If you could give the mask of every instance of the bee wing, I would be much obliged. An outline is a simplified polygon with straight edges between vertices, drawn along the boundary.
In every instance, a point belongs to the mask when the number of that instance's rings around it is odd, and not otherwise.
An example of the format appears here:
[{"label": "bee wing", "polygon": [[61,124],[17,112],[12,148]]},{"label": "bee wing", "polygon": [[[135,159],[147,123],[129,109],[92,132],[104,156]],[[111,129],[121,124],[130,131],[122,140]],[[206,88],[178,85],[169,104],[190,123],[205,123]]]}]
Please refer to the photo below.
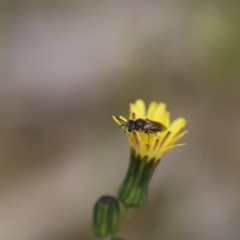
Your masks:
[{"label": "bee wing", "polygon": [[153,121],[149,119],[146,119],[147,125],[145,125],[145,127],[148,126],[147,127],[161,131],[163,131],[167,130],[167,127],[163,124],[159,122]]},{"label": "bee wing", "polygon": [[162,123],[158,122],[148,119],[144,120],[149,123],[160,125],[158,124],[162,125],[160,124]]}]

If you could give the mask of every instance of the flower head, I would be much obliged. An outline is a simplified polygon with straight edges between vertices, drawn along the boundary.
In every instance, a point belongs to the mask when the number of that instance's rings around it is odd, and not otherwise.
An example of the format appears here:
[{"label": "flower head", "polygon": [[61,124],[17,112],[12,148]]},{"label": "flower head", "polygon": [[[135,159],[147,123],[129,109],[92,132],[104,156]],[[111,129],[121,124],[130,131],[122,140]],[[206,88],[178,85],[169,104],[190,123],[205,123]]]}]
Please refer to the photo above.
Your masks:
[{"label": "flower head", "polygon": [[[175,144],[178,140],[182,138],[188,131],[180,132],[186,125],[186,120],[183,118],[178,118],[172,122],[170,122],[170,113],[166,109],[166,104],[164,103],[151,102],[147,109],[143,100],[138,100],[134,103],[130,103],[130,113],[129,120],[121,116],[118,118],[114,116],[112,117],[118,125],[122,127],[126,135],[131,149],[135,154],[135,156],[148,161],[152,160],[157,161],[161,158],[163,154],[178,146],[186,145],[184,144]],[[128,123],[130,119],[136,122],[136,120],[141,119],[145,121],[149,122],[153,121],[159,123],[161,127],[160,131],[151,130],[147,129],[140,129],[141,131],[137,128],[130,131],[129,130],[124,123]]]},{"label": "flower head", "polygon": [[179,118],[171,123],[170,120],[170,114],[166,109],[166,104],[163,103],[151,102],[147,110],[143,100],[138,100],[134,103],[130,104],[130,115],[128,120],[121,116],[117,117],[113,116],[113,118],[124,131],[127,137],[131,149],[130,162],[128,170],[124,180],[118,192],[118,196],[122,203],[128,208],[142,207],[146,203],[147,199],[148,186],[152,176],[163,154],[177,146],[185,145],[183,144],[174,144],[187,133],[187,131],[180,133],[181,129],[186,125],[186,120],[183,118]]}]

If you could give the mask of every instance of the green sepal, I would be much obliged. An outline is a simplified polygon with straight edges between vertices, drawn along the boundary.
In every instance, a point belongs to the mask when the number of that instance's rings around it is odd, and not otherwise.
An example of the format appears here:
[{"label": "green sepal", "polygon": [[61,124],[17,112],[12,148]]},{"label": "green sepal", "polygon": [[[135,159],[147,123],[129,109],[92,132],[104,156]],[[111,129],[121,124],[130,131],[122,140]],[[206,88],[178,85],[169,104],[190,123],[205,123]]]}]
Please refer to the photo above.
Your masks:
[{"label": "green sepal", "polygon": [[141,158],[139,156],[135,157],[135,152],[132,151],[130,157],[130,162],[127,174],[120,188],[118,193],[118,197],[124,205],[128,208],[132,208],[139,207],[143,206],[146,202],[147,200],[148,186],[152,176],[160,160],[153,159],[149,160],[147,157]]}]

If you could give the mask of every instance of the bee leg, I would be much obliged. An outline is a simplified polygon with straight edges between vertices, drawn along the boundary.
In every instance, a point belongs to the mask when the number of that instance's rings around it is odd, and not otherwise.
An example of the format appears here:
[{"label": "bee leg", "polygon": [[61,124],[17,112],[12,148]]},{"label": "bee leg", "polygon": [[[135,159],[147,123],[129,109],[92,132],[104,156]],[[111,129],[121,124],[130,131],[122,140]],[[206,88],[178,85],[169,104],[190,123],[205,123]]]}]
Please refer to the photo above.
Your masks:
[{"label": "bee leg", "polygon": [[148,143],[150,143],[150,131],[149,130],[145,130],[145,132],[148,136]]},{"label": "bee leg", "polygon": [[154,135],[158,138],[160,138],[156,133],[150,130],[149,131],[150,133]]}]

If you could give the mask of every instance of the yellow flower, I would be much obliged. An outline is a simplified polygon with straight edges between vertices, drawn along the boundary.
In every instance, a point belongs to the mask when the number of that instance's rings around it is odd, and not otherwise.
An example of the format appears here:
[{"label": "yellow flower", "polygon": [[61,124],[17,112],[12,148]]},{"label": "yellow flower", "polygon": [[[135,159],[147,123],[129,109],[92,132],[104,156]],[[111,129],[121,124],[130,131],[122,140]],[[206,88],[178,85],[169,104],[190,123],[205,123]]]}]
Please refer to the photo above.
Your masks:
[{"label": "yellow flower", "polygon": [[[170,120],[170,114],[166,109],[166,104],[163,103],[151,102],[147,110],[143,100],[138,100],[134,103],[130,104],[130,115],[128,120],[121,116],[117,117],[113,116],[113,118],[124,131],[128,139],[131,150],[129,167],[124,180],[118,192],[118,197],[126,208],[134,208],[143,206],[146,203],[147,199],[148,186],[152,176],[163,154],[177,146],[181,146],[186,144],[174,144],[187,133],[187,131],[180,133],[186,124],[186,120],[183,118],[179,118],[171,123]],[[153,120],[155,122],[153,127],[151,124]]]},{"label": "yellow flower", "polygon": [[[178,118],[172,122],[170,122],[170,113],[166,109],[166,104],[164,103],[151,102],[147,109],[144,101],[139,99],[134,103],[130,103],[130,114],[129,119],[134,121],[140,118],[145,120],[148,119],[162,124],[167,128],[163,131],[159,132],[151,132],[147,133],[143,131],[132,131],[130,132],[123,126],[122,127],[128,139],[131,150],[135,153],[135,157],[148,161],[152,160],[157,161],[163,156],[163,154],[178,146],[186,145],[184,144],[175,144],[178,140],[182,138],[188,131],[180,132],[186,126],[186,120],[183,118]],[[121,115],[118,119],[114,115],[113,118],[120,127],[123,123],[129,121]],[[123,121],[118,120],[120,119]]]}]

